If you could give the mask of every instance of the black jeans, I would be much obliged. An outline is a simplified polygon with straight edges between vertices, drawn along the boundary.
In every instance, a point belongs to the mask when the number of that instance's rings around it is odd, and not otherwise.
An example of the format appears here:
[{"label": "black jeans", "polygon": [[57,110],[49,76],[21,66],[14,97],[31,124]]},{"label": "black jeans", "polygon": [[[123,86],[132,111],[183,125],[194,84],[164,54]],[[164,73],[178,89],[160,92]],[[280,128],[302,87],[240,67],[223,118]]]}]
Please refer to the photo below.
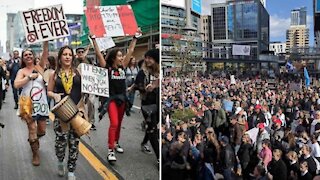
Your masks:
[{"label": "black jeans", "polygon": [[19,89],[14,88],[14,81],[11,81],[12,90],[13,90],[14,99],[16,106],[18,104],[19,92],[20,92]]},{"label": "black jeans", "polygon": [[159,159],[159,130],[157,127],[157,125],[159,121],[159,117],[158,112],[152,114],[151,117],[151,121],[147,120],[148,116],[148,114],[143,111],[142,112],[147,125],[147,129],[146,129],[144,138],[141,144],[145,144],[150,140],[152,147],[155,152],[157,159]]}]

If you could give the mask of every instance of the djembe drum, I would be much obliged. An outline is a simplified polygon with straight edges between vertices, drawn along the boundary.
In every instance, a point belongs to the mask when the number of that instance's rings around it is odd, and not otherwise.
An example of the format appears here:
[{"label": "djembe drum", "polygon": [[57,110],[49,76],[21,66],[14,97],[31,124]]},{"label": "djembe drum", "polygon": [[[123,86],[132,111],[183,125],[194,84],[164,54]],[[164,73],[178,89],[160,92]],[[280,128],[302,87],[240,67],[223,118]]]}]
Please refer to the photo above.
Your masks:
[{"label": "djembe drum", "polygon": [[66,96],[57,104],[52,108],[52,112],[62,121],[66,123],[70,123],[73,128],[78,136],[80,137],[81,136],[89,131],[92,125],[89,122],[82,118],[79,112],[78,108],[70,97],[71,96]]}]

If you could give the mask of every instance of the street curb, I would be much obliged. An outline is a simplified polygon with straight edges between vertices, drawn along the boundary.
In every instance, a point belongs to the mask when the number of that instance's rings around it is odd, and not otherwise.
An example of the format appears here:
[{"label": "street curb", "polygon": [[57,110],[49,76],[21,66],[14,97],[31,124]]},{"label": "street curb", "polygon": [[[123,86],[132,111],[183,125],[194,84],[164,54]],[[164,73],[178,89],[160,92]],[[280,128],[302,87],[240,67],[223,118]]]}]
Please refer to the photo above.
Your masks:
[{"label": "street curb", "polygon": [[85,140],[80,139],[80,142],[87,148],[91,151],[91,153],[95,155],[97,159],[111,171],[112,171],[112,174],[113,172],[115,176],[120,180],[124,180],[124,179],[120,174],[120,173],[113,168],[112,165],[111,165],[100,156],[86,141],[85,143]]}]

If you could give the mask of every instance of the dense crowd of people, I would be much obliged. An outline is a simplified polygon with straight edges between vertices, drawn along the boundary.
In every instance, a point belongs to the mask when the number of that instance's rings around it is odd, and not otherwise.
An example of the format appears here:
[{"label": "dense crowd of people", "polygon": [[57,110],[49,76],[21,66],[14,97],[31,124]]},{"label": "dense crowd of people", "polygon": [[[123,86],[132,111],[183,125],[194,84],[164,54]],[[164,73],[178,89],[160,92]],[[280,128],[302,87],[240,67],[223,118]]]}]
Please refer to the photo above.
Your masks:
[{"label": "dense crowd of people", "polygon": [[[297,74],[293,75],[283,74],[274,79],[270,79],[266,76],[239,76],[232,80],[231,76],[223,77],[208,75],[203,75],[180,77],[164,77],[162,81],[162,124],[161,129],[162,139],[162,169],[163,179],[259,179],[312,179],[320,174],[320,148],[319,144],[320,138],[320,100],[319,96],[320,88],[315,83],[308,87],[304,86],[304,76]],[[191,116],[177,116],[179,110],[187,114],[191,111]]]}]

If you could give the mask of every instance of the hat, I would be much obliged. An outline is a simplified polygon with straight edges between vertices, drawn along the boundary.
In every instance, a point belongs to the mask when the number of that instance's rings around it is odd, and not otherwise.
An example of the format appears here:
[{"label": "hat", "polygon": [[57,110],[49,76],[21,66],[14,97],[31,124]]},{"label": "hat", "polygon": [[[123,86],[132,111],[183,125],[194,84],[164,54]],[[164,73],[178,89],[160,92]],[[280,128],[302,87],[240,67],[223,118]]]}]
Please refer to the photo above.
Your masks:
[{"label": "hat", "polygon": [[281,126],[282,122],[280,119],[275,119],[273,122],[276,124],[280,124]]},{"label": "hat", "polygon": [[159,63],[159,49],[152,49],[148,50],[145,54],[145,57],[150,57],[154,59],[156,63],[160,64]]},{"label": "hat", "polygon": [[255,109],[260,109],[261,111],[262,106],[259,104],[258,103],[255,107]]},{"label": "hat", "polygon": [[235,113],[235,115],[238,115],[240,112],[241,110],[242,112],[242,108],[241,107],[237,107]]},{"label": "hat", "polygon": [[224,142],[226,144],[230,143],[229,142],[229,138],[226,136],[221,136],[219,139],[219,141]]},{"label": "hat", "polygon": [[259,123],[258,126],[259,130],[260,129],[266,128],[265,127],[264,123]]},{"label": "hat", "polygon": [[80,50],[84,50],[86,49],[82,47],[78,47],[77,49],[76,47],[76,52],[78,52]]}]

